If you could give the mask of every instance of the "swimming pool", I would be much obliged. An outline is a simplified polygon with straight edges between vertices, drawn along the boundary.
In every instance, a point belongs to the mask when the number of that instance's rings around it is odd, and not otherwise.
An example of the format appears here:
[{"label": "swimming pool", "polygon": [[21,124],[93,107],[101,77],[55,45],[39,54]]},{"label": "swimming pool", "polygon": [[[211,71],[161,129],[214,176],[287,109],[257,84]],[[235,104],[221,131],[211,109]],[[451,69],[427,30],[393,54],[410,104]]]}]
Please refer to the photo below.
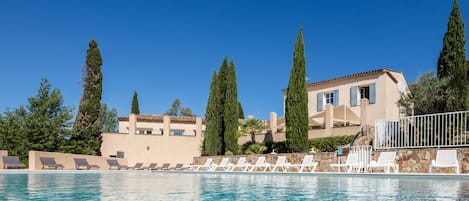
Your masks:
[{"label": "swimming pool", "polygon": [[104,172],[64,172],[0,173],[0,200],[464,200],[469,199],[469,179],[465,177],[453,177],[439,176],[435,177],[423,176],[350,175],[328,174],[278,174],[212,173],[166,172],[132,171],[108,171]]}]

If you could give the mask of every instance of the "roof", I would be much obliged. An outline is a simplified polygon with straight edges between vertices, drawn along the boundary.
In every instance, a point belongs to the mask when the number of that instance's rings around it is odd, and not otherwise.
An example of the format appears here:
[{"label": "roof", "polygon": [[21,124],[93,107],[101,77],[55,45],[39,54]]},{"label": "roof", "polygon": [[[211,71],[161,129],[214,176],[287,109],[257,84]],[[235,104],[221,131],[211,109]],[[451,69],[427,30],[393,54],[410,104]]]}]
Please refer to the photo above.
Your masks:
[{"label": "roof", "polygon": [[[155,115],[147,114],[143,114],[141,115],[136,115],[137,121],[140,122],[145,122],[162,123],[164,118],[164,116],[162,115]],[[195,124],[198,117],[175,116],[174,116],[169,116],[172,123],[180,123],[191,124]],[[127,116],[123,117],[119,117],[118,120],[121,121],[129,121],[129,117]],[[202,123],[204,123],[204,119],[202,119]]]},{"label": "roof", "polygon": [[[393,81],[397,83],[397,80],[392,73],[392,72],[397,73],[401,73],[402,75],[402,72],[401,72],[386,68],[380,68],[382,69],[377,69],[369,71],[352,74],[340,77],[338,77],[330,79],[317,82],[315,82],[307,84],[307,88],[310,88],[318,85],[325,84],[342,81],[345,80],[350,79],[354,79],[359,78],[366,77],[379,74],[388,74]],[[286,88],[282,90],[285,93],[287,89]]]}]

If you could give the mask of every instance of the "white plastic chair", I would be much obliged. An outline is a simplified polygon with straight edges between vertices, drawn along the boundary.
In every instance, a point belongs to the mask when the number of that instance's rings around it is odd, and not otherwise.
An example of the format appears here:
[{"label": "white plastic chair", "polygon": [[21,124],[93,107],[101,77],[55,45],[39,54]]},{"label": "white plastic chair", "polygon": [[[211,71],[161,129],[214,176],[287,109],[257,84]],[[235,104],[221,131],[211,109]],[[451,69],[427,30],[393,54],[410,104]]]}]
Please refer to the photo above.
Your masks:
[{"label": "white plastic chair", "polygon": [[270,168],[270,163],[266,163],[265,161],[265,157],[263,156],[259,156],[256,162],[251,168],[249,171],[258,170],[256,169],[262,168],[264,172],[268,169],[266,168]]},{"label": "white plastic chair", "polygon": [[432,161],[429,167],[429,172],[432,173],[432,169],[435,167],[436,168],[449,168],[454,167],[457,175],[458,173],[459,175],[459,163],[457,159],[457,154],[456,150],[439,150],[437,151],[436,160],[432,160]]},{"label": "white plastic chair", "polygon": [[379,157],[377,161],[373,161],[373,159],[370,163],[369,166],[371,169],[376,168],[384,168],[385,173],[389,173],[391,168],[395,169],[394,170],[394,173],[398,173],[399,166],[395,163],[396,152],[382,152]]},{"label": "white plastic chair", "polygon": [[346,162],[343,164],[330,164],[331,167],[337,167],[339,172],[340,172],[340,168],[345,167],[347,168],[347,172],[350,173],[354,170],[353,169],[359,170],[362,168],[362,164],[359,160],[358,158],[358,154],[356,153],[349,153],[347,157]]},{"label": "white plastic chair", "polygon": [[286,157],[287,156],[279,156],[277,159],[276,163],[273,167],[271,171],[274,172],[275,172],[276,168],[282,168],[284,172],[288,172],[287,171],[289,167],[290,163],[287,162]]},{"label": "white plastic chair", "polygon": [[219,168],[221,168],[226,171],[230,169],[234,165],[231,163],[230,162],[229,158],[223,158],[218,165],[216,164],[212,164],[212,167],[208,170],[213,171],[214,171],[218,169]]},{"label": "white plastic chair", "polygon": [[232,171],[236,169],[236,168],[240,168],[244,171],[248,170],[252,165],[253,164],[248,163],[246,159],[246,157],[240,157],[235,165],[233,165],[229,171]]},{"label": "white plastic chair", "polygon": [[290,167],[292,167],[296,168],[298,172],[302,172],[304,168],[310,168],[310,172],[314,172],[318,164],[318,162],[314,162],[314,155],[305,155],[301,164],[290,164]]},{"label": "white plastic chair", "polygon": [[202,165],[193,165],[191,168],[195,171],[199,171],[201,168],[204,169],[210,170],[213,166],[212,161],[213,163],[213,159],[211,158],[207,158],[204,164]]}]

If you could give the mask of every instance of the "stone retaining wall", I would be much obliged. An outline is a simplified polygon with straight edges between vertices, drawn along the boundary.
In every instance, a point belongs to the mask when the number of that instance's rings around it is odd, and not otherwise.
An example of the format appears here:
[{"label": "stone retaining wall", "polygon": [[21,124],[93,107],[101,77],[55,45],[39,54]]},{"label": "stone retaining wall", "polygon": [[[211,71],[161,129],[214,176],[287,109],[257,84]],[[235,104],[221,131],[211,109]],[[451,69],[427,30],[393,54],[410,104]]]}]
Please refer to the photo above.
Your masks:
[{"label": "stone retaining wall", "polygon": [[[396,151],[396,161],[399,166],[399,173],[428,173],[430,164],[436,157],[436,153],[438,149],[398,149],[394,150],[375,150],[372,155],[372,160],[377,160],[381,152],[388,151]],[[338,157],[343,164],[345,162],[346,156],[337,157],[337,152],[321,152],[319,153],[306,153],[314,155],[315,161],[319,163],[315,172],[336,172],[337,170],[330,167],[330,164],[334,164],[338,162]],[[293,164],[301,164],[305,153],[283,153],[281,154],[267,154],[261,155],[266,157],[266,162],[274,165],[279,155],[280,156],[287,156],[287,161]],[[469,173],[469,148],[452,148],[457,150],[461,173]],[[259,155],[233,155],[231,156],[212,156],[214,162],[219,163],[223,157],[229,157],[232,163],[236,163],[239,157],[246,157],[248,162],[254,165]],[[453,173],[455,172],[454,168],[440,168],[434,170],[435,173]],[[205,161],[207,157],[194,157],[193,164],[202,165]]]}]

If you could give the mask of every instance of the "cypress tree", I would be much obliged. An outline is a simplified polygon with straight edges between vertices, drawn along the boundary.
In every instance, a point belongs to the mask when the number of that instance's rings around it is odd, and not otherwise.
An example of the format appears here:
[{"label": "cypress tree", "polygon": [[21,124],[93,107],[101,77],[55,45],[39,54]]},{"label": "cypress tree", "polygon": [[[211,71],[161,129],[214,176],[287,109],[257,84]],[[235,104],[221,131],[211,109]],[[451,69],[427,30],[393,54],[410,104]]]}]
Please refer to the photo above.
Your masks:
[{"label": "cypress tree", "polygon": [[221,120],[219,117],[219,106],[220,108],[218,97],[218,81],[217,74],[218,73],[214,72],[211,80],[209,96],[208,101],[206,108],[205,118],[206,130],[204,138],[203,149],[204,155],[216,155],[221,152],[221,142],[219,133],[221,132],[221,127],[222,125]]},{"label": "cypress tree", "polygon": [[219,107],[217,109],[217,117],[221,120],[220,125],[221,125],[221,129],[219,133],[219,138],[221,145],[221,149],[219,149],[218,155],[224,155],[227,150],[226,147],[225,134],[224,136],[225,131],[224,118],[225,113],[224,112],[225,102],[227,87],[228,72],[229,70],[227,58],[225,57],[220,67],[219,72],[217,76],[217,84],[218,88],[217,99]]},{"label": "cypress tree", "polygon": [[238,102],[239,117],[237,118],[241,119],[245,119],[244,111],[243,110],[242,106],[240,102]]},{"label": "cypress tree", "polygon": [[286,137],[286,145],[290,152],[304,152],[308,151],[308,115],[306,81],[306,68],[304,50],[304,46],[302,34],[302,29],[301,27],[295,45],[293,63],[290,75],[285,104]]},{"label": "cypress tree", "polygon": [[135,90],[133,95],[131,109],[131,114],[136,114],[136,115],[140,114],[138,99],[138,95],[136,91]]},{"label": "cypress tree", "polygon": [[225,85],[226,87],[226,91],[224,101],[224,114],[223,118],[224,128],[224,133],[225,153],[229,151],[233,153],[237,153],[238,151],[237,137],[238,125],[239,110],[238,105],[239,104],[237,96],[237,89],[236,76],[235,65],[233,60],[231,60],[228,68],[227,69],[226,81]]},{"label": "cypress tree", "polygon": [[75,153],[97,155],[101,155],[100,147],[102,143],[101,130],[101,114],[100,112],[102,92],[102,72],[101,70],[102,60],[97,42],[94,40],[89,41],[89,48],[87,49],[86,64],[86,76],[84,79],[84,89],[82,98],[80,101],[79,109],[77,115],[74,125],[73,133],[70,140],[71,146],[69,151]]},{"label": "cypress tree", "polygon": [[467,70],[465,48],[464,27],[464,23],[460,14],[458,2],[454,0],[453,9],[449,17],[448,25],[448,29],[443,39],[443,46],[438,61],[438,79],[447,79],[447,86],[443,86],[446,93],[446,103],[441,103],[442,111],[438,112],[447,112],[463,110],[467,110],[469,107],[468,100],[469,90],[467,82]]}]

